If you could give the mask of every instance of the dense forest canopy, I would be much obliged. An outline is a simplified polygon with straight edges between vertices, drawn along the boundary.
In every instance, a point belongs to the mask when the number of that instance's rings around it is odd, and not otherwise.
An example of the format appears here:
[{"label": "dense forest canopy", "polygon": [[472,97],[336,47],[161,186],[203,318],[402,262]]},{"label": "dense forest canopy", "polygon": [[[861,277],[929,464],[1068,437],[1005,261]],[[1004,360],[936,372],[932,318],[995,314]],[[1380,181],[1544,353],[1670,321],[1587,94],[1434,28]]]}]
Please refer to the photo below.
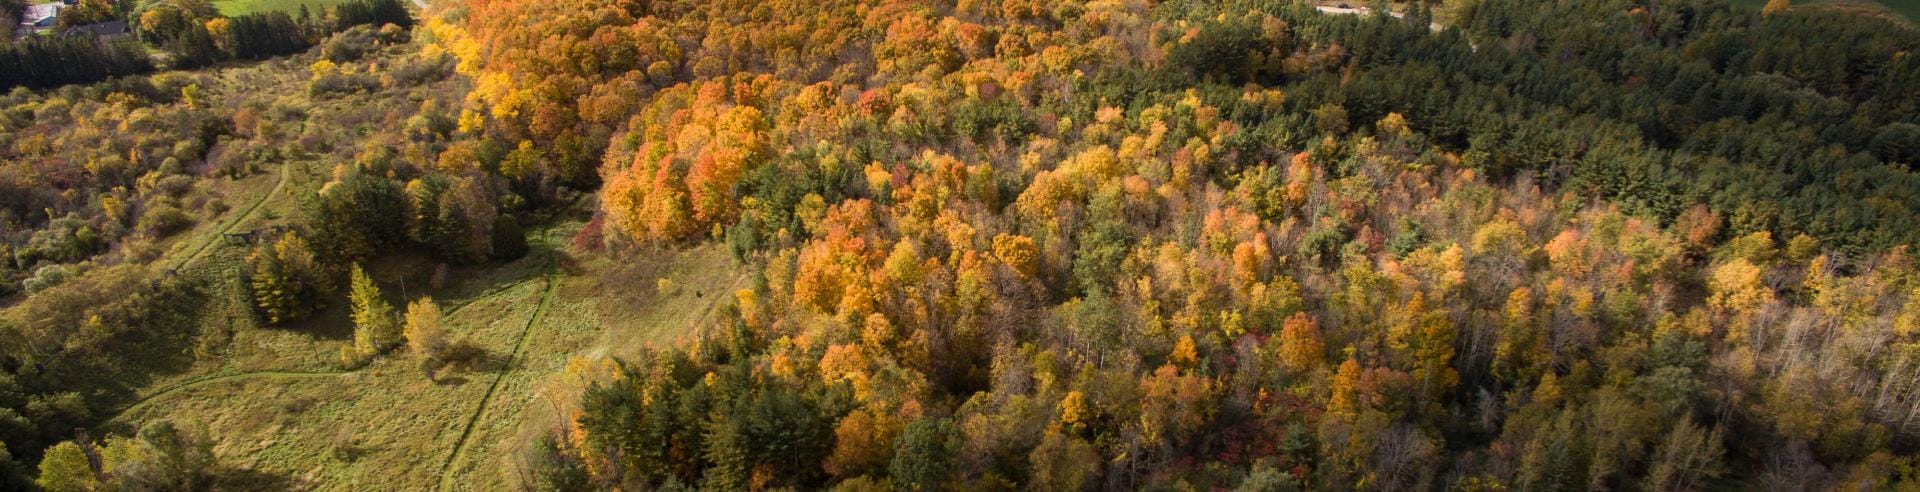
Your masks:
[{"label": "dense forest canopy", "polygon": [[[20,465],[0,479],[63,483],[206,485],[207,475],[156,475],[85,459],[94,443],[69,431],[98,423],[132,398],[131,383],[99,385],[85,375],[130,370],[111,355],[138,346],[190,351],[208,289],[243,284],[247,314],[263,325],[291,325],[345,305],[354,329],[339,364],[358,368],[399,349],[423,355],[428,372],[461,362],[431,300],[391,305],[361,264],[404,254],[456,265],[487,265],[528,254],[524,224],[585,202],[594,216],[568,244],[628,261],[719,242],[751,280],[719,296],[718,314],[665,328],[696,336],[628,358],[578,358],[555,423],[537,424],[535,444],[499,458],[524,489],[1406,489],[1899,489],[1920,486],[1920,161],[1920,31],[1899,22],[1816,5],[1743,8],[1715,0],[1495,0],[1374,2],[1362,13],[1329,13],[1306,1],[1042,1],[470,0],[434,6],[414,21],[392,0],[365,0],[310,15],[264,14],[142,27],[182,53],[215,31],[207,61],[268,60],[253,81],[170,72],[0,97],[0,292],[10,292],[0,393],[0,437]],[[300,161],[329,169],[296,218],[249,248],[239,273],[175,274],[156,247],[210,209],[194,186]],[[154,427],[113,442],[204,462],[201,432]],[[121,48],[33,41],[0,50],[0,61],[68,50]],[[9,82],[38,88],[148,70],[141,67]],[[297,83],[301,93],[254,97],[246,86],[272,76]]]},{"label": "dense forest canopy", "polygon": [[[1403,17],[1322,15],[1304,3],[1270,2],[652,3],[567,6],[475,1],[465,13],[473,47],[454,50],[477,76],[496,129],[537,141],[611,132],[599,194],[610,241],[642,249],[719,238],[762,273],[701,345],[624,362],[583,395],[575,427],[557,430],[542,480],[716,488],[881,484],[918,490],[952,483],[1054,489],[1186,486],[1272,488],[1693,488],[1773,484],[1882,486],[1913,474],[1916,289],[1908,247],[1916,243],[1916,32],[1819,8],[1756,12],[1710,2],[1489,0],[1449,6],[1454,26],[1432,33],[1433,5],[1410,5]],[[546,156],[566,163],[570,146]]]}]

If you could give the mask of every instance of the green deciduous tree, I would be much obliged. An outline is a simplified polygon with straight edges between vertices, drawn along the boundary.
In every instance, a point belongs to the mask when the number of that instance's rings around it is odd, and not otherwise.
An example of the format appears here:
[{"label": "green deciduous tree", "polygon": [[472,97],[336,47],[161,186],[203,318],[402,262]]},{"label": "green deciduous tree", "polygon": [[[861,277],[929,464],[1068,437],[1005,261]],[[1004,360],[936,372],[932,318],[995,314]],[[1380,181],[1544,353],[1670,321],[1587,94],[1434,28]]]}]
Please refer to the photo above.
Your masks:
[{"label": "green deciduous tree", "polygon": [[47,449],[39,465],[39,478],[35,481],[39,487],[49,492],[91,492],[98,486],[99,482],[86,454],[80,446],[70,441],[64,441]]},{"label": "green deciduous tree", "polygon": [[114,437],[107,440],[102,453],[102,466],[112,488],[122,490],[203,490],[210,486],[217,461],[213,453],[212,442],[203,438],[197,433],[183,430],[166,421],[156,421],[144,425],[134,437]]},{"label": "green deciduous tree", "polygon": [[908,424],[903,430],[895,447],[895,455],[890,466],[890,473],[896,486],[908,490],[921,491],[934,490],[948,482],[954,470],[959,446],[958,437],[950,421],[936,418],[924,418]]},{"label": "green deciduous tree", "polygon": [[1028,457],[1033,473],[1031,485],[1035,490],[1052,491],[1076,491],[1085,490],[1099,478],[1101,457],[1091,444],[1081,439],[1052,431],[1046,435]]}]

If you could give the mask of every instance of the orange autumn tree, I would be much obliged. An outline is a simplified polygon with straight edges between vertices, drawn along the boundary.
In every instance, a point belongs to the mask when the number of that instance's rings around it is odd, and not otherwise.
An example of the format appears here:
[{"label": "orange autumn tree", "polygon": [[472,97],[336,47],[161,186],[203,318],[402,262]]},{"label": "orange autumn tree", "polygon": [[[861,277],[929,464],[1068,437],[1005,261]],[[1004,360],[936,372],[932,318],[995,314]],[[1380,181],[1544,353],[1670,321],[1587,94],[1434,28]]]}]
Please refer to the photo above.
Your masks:
[{"label": "orange autumn tree", "polygon": [[737,101],[754,101],[774,84],[769,78],[743,80],[730,86],[725,80],[712,80],[696,85],[681,85],[659,93],[647,111],[635,118],[636,129],[631,133],[641,141],[624,164],[617,153],[610,154],[602,195],[609,217],[617,229],[633,239],[647,241],[670,241],[708,230],[712,226],[729,223],[739,213],[732,187],[767,158],[766,118],[760,110]]}]

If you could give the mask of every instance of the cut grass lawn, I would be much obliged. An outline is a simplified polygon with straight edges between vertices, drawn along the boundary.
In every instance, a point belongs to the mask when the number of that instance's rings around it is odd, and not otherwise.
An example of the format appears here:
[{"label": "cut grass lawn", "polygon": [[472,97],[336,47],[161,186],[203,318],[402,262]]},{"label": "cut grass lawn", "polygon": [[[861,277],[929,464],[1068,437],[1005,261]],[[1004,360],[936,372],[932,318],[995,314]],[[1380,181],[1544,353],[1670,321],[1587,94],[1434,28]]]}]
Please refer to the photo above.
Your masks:
[{"label": "cut grass lawn", "polygon": [[580,272],[595,272],[563,285],[563,296],[594,299],[604,330],[597,345],[605,349],[608,357],[631,358],[645,349],[687,345],[702,335],[695,329],[711,319],[714,310],[723,303],[732,302],[735,290],[750,287],[749,279],[733,262],[731,254],[723,244],[715,242],[682,249],[667,249],[634,255],[655,259],[647,262],[632,262],[601,255],[586,256],[575,268]]},{"label": "cut grass lawn", "polygon": [[324,8],[344,2],[346,0],[218,0],[213,2],[220,13],[229,17],[257,13],[278,11],[285,12],[291,15],[296,15],[302,5],[306,6],[313,15],[319,15]]}]

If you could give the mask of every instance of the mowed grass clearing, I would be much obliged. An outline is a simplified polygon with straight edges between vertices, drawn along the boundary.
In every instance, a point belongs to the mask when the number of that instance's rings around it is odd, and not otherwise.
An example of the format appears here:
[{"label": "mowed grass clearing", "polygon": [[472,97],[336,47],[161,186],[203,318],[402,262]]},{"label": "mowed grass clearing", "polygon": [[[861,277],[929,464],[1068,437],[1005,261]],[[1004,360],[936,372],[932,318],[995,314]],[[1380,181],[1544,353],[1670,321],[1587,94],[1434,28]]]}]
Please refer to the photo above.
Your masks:
[{"label": "mowed grass clearing", "polygon": [[[673,248],[614,256],[596,255],[583,258],[575,271],[595,273],[562,285],[564,292],[580,297],[594,296],[604,331],[597,346],[606,350],[605,357],[631,358],[644,350],[687,346],[703,335],[697,330],[711,320],[719,306],[734,302],[735,290],[751,287],[748,276],[734,262],[726,246],[718,241],[685,248]],[[654,258],[646,262],[622,261],[627,256]]]},{"label": "mowed grass clearing", "polygon": [[[429,488],[443,461],[439,449],[449,447],[493,374],[507,369],[505,352],[518,337],[542,291],[552,256],[536,238],[532,252],[517,261],[451,271],[452,285],[430,290],[434,261],[413,255],[400,255],[366,265],[396,308],[403,306],[407,295],[432,295],[442,304],[451,338],[467,340],[485,352],[473,370],[443,372],[436,382],[427,378],[412,355],[398,350],[357,371],[343,371],[337,363],[340,349],[350,343],[351,322],[340,302],[311,319],[288,326],[256,327],[240,276],[246,247],[228,242],[216,242],[188,268],[215,277],[202,328],[201,361],[186,371],[160,378],[141,392],[142,402],[109,423],[109,428],[126,432],[151,419],[170,419],[182,425],[207,429],[224,463],[247,471],[243,489],[371,488],[389,490]],[[272,219],[299,200],[281,199],[266,202],[258,219]],[[391,467],[411,472],[404,475],[382,473]],[[251,228],[256,219],[241,216],[242,224]]]},{"label": "mowed grass clearing", "polygon": [[258,13],[281,11],[296,16],[302,4],[306,6],[312,15],[318,16],[327,7],[341,3],[346,0],[218,0],[213,3],[221,14],[230,17]]},{"label": "mowed grass clearing", "polygon": [[[733,289],[748,287],[744,269],[735,264],[723,244],[711,242],[689,247],[622,253],[572,251],[560,257],[558,282],[552,303],[524,350],[515,373],[509,375],[473,431],[464,450],[448,471],[447,490],[514,490],[515,460],[538,435],[565,425],[587,375],[574,372],[605,370],[611,358],[628,358],[647,348],[687,347],[721,305],[733,302]],[[661,278],[670,288],[659,289]]]},{"label": "mowed grass clearing", "polygon": [[[546,242],[535,237],[528,257],[502,265],[455,270],[450,285],[430,292],[442,305],[451,339],[467,338],[487,354],[471,371],[442,371],[437,382],[427,379],[414,355],[399,349],[358,370],[342,373],[333,362],[352,330],[343,307],[335,306],[313,320],[289,327],[253,327],[240,322],[217,360],[158,382],[142,393],[150,399],[112,423],[129,430],[156,418],[205,429],[223,462],[247,471],[248,489],[335,490],[433,490],[445,473],[448,490],[499,490],[513,488],[513,460],[533,437],[563,423],[580,386],[568,367],[692,339],[695,327],[747,283],[722,246],[712,244],[639,255],[573,250],[570,239],[583,223],[576,217],[552,228]],[[400,306],[402,281],[414,296],[425,293],[433,263],[425,258],[398,257],[367,265],[394,304]],[[447,462],[495,377],[501,381],[456,459]],[[239,248],[217,248],[200,262],[234,264]],[[548,271],[554,272],[553,294],[544,313],[528,327],[547,289]],[[632,280],[604,275],[610,265],[628,265]],[[516,358],[507,363],[524,330],[527,340]],[[550,271],[548,243],[558,247]],[[658,290],[660,277],[675,287]]]},{"label": "mowed grass clearing", "polygon": [[308,376],[281,375],[283,371],[340,371],[335,363],[350,323],[336,310],[299,327],[244,328],[235,333],[228,365],[217,373],[239,376],[192,385],[158,397],[118,418],[131,428],[150,419],[175,419],[178,424],[205,427],[223,462],[275,480],[289,489],[418,490],[431,489],[445,456],[495,373],[512,369],[505,360],[545,289],[544,281],[518,282],[461,307],[444,320],[451,338],[467,340],[485,353],[471,371],[443,371],[436,381],[428,379],[415,356],[399,349],[356,371]]}]

